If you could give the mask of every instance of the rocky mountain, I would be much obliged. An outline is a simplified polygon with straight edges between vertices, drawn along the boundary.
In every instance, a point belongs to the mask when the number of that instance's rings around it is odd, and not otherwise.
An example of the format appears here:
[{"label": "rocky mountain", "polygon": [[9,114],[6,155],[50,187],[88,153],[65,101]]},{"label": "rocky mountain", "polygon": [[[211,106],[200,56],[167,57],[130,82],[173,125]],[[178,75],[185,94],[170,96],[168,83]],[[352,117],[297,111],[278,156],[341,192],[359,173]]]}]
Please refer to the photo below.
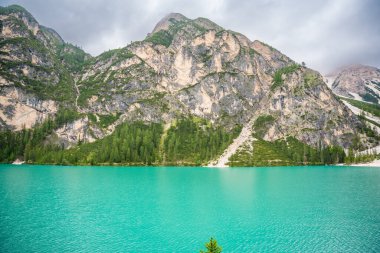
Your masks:
[{"label": "rocky mountain", "polygon": [[[207,142],[191,142],[192,151],[188,153],[198,157],[197,150],[206,150],[207,155],[199,157],[199,163],[222,166],[228,164],[232,156],[244,150],[245,154],[255,152],[255,142],[268,144],[292,138],[301,145],[320,150],[327,147],[360,148],[372,146],[378,141],[364,123],[347,108],[330,90],[319,73],[298,64],[277,50],[258,40],[252,41],[243,35],[223,28],[205,18],[190,19],[176,13],[164,17],[144,40],[131,43],[125,47],[108,51],[96,57],[91,57],[80,49],[64,42],[54,30],[40,26],[30,14],[18,5],[0,8],[1,33],[0,48],[1,67],[0,72],[0,109],[1,127],[14,130],[32,127],[48,118],[69,119],[52,124],[43,140],[43,146],[56,145],[66,148],[73,147],[71,155],[78,156],[76,161],[93,162],[95,145],[108,145],[121,147],[109,151],[113,158],[104,158],[115,162],[126,161],[133,162],[147,152],[143,139],[118,145],[120,136],[134,139],[122,131],[124,125],[142,121],[145,125],[158,124],[163,128],[153,128],[152,140],[145,143],[153,143],[149,154],[154,154],[154,163],[176,162],[180,159],[172,155],[171,148],[177,151],[189,144],[189,138],[206,138]],[[140,144],[138,154],[131,154],[135,141]],[[128,153],[132,160],[122,160],[121,155],[127,156],[124,152]],[[219,137],[212,137],[212,132],[219,128]],[[214,139],[215,150],[207,150]],[[97,141],[94,145],[77,144]],[[126,144],[130,148],[121,151]],[[156,136],[157,130],[162,132]]]},{"label": "rocky mountain", "polygon": [[[359,116],[362,120],[366,121],[366,124],[380,134],[380,107],[379,103],[380,93],[380,70],[374,67],[357,64],[352,66],[343,67],[325,76],[332,90],[353,113]],[[376,147],[360,152],[362,154],[369,152],[374,152],[378,153],[380,149],[380,145]]]},{"label": "rocky mountain", "polygon": [[13,5],[5,8],[0,7],[0,105],[0,125],[4,128],[19,130],[23,127],[30,128],[35,124],[44,120],[50,115],[55,115],[58,109],[58,104],[72,103],[75,98],[74,77],[71,72],[78,70],[78,65],[82,64],[84,60],[91,58],[84,51],[72,45],[65,43],[55,31],[38,24],[31,14],[21,7]]},{"label": "rocky mountain", "polygon": [[329,75],[329,76],[333,77],[332,90],[338,95],[358,100],[375,103],[379,103],[380,95],[380,70],[374,67],[362,65],[354,65],[345,67]]}]

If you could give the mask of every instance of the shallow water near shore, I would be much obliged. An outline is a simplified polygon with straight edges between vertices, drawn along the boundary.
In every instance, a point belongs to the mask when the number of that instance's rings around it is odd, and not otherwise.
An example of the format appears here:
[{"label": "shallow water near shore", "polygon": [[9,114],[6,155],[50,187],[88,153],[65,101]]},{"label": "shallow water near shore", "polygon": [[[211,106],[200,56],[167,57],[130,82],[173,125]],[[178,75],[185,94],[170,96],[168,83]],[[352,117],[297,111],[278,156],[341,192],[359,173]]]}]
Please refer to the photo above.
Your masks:
[{"label": "shallow water near shore", "polygon": [[333,166],[305,167],[235,168],[169,167],[107,167],[0,165],[0,252],[199,252],[212,235],[223,248],[223,252],[380,252],[380,168]]}]

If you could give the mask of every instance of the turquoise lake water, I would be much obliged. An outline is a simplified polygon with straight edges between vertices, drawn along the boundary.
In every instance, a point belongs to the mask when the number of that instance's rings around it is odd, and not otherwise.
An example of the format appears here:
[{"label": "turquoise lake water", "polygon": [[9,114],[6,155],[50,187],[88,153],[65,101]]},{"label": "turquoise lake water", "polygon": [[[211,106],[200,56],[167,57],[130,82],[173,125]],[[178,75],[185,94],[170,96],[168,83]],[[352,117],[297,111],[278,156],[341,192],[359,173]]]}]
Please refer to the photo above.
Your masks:
[{"label": "turquoise lake water", "polygon": [[290,167],[221,169],[194,167],[80,167],[0,165],[0,252],[199,252],[211,236],[215,237],[223,248],[223,252],[380,252],[380,168],[350,167]]}]

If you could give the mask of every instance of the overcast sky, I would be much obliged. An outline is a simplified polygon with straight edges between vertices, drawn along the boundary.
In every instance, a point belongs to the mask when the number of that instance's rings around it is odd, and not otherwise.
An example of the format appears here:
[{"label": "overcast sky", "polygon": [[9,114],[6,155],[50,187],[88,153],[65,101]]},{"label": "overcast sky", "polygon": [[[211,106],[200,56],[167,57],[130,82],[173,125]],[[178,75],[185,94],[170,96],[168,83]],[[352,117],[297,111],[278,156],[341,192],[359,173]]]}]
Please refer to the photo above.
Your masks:
[{"label": "overcast sky", "polygon": [[242,33],[252,40],[258,39],[267,43],[278,49],[298,62],[304,61],[308,66],[325,73],[338,66],[355,63],[360,63],[380,67],[380,0],[245,0],[187,0],[182,1],[168,0],[17,0],[1,0],[0,5],[5,6],[16,3],[25,7],[41,24],[55,29],[65,41],[78,45],[91,54],[97,55],[106,50],[125,46],[132,41],[141,40],[152,30],[157,22],[168,13],[179,12],[190,18],[205,17],[228,29]]}]

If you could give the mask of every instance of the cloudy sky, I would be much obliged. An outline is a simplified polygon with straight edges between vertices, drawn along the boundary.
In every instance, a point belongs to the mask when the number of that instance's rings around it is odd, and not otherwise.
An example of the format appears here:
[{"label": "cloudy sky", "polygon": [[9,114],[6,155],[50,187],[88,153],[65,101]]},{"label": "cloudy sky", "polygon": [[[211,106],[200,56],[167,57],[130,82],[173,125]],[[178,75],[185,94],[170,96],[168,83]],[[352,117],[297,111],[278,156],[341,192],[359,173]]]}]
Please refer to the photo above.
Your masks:
[{"label": "cloudy sky", "polygon": [[215,0],[185,0],[181,1],[171,0],[1,0],[0,5],[20,4],[30,11],[41,24],[55,29],[66,41],[77,45],[93,55],[97,55],[106,50],[125,46],[132,41],[141,40],[150,32],[158,21],[167,14],[173,12],[179,12],[190,18],[205,17],[224,27],[244,34],[252,40],[258,39],[267,43],[278,49],[298,62],[304,61],[308,66],[325,73],[338,66],[355,63],[367,64],[380,68],[380,0],[374,0]]}]

